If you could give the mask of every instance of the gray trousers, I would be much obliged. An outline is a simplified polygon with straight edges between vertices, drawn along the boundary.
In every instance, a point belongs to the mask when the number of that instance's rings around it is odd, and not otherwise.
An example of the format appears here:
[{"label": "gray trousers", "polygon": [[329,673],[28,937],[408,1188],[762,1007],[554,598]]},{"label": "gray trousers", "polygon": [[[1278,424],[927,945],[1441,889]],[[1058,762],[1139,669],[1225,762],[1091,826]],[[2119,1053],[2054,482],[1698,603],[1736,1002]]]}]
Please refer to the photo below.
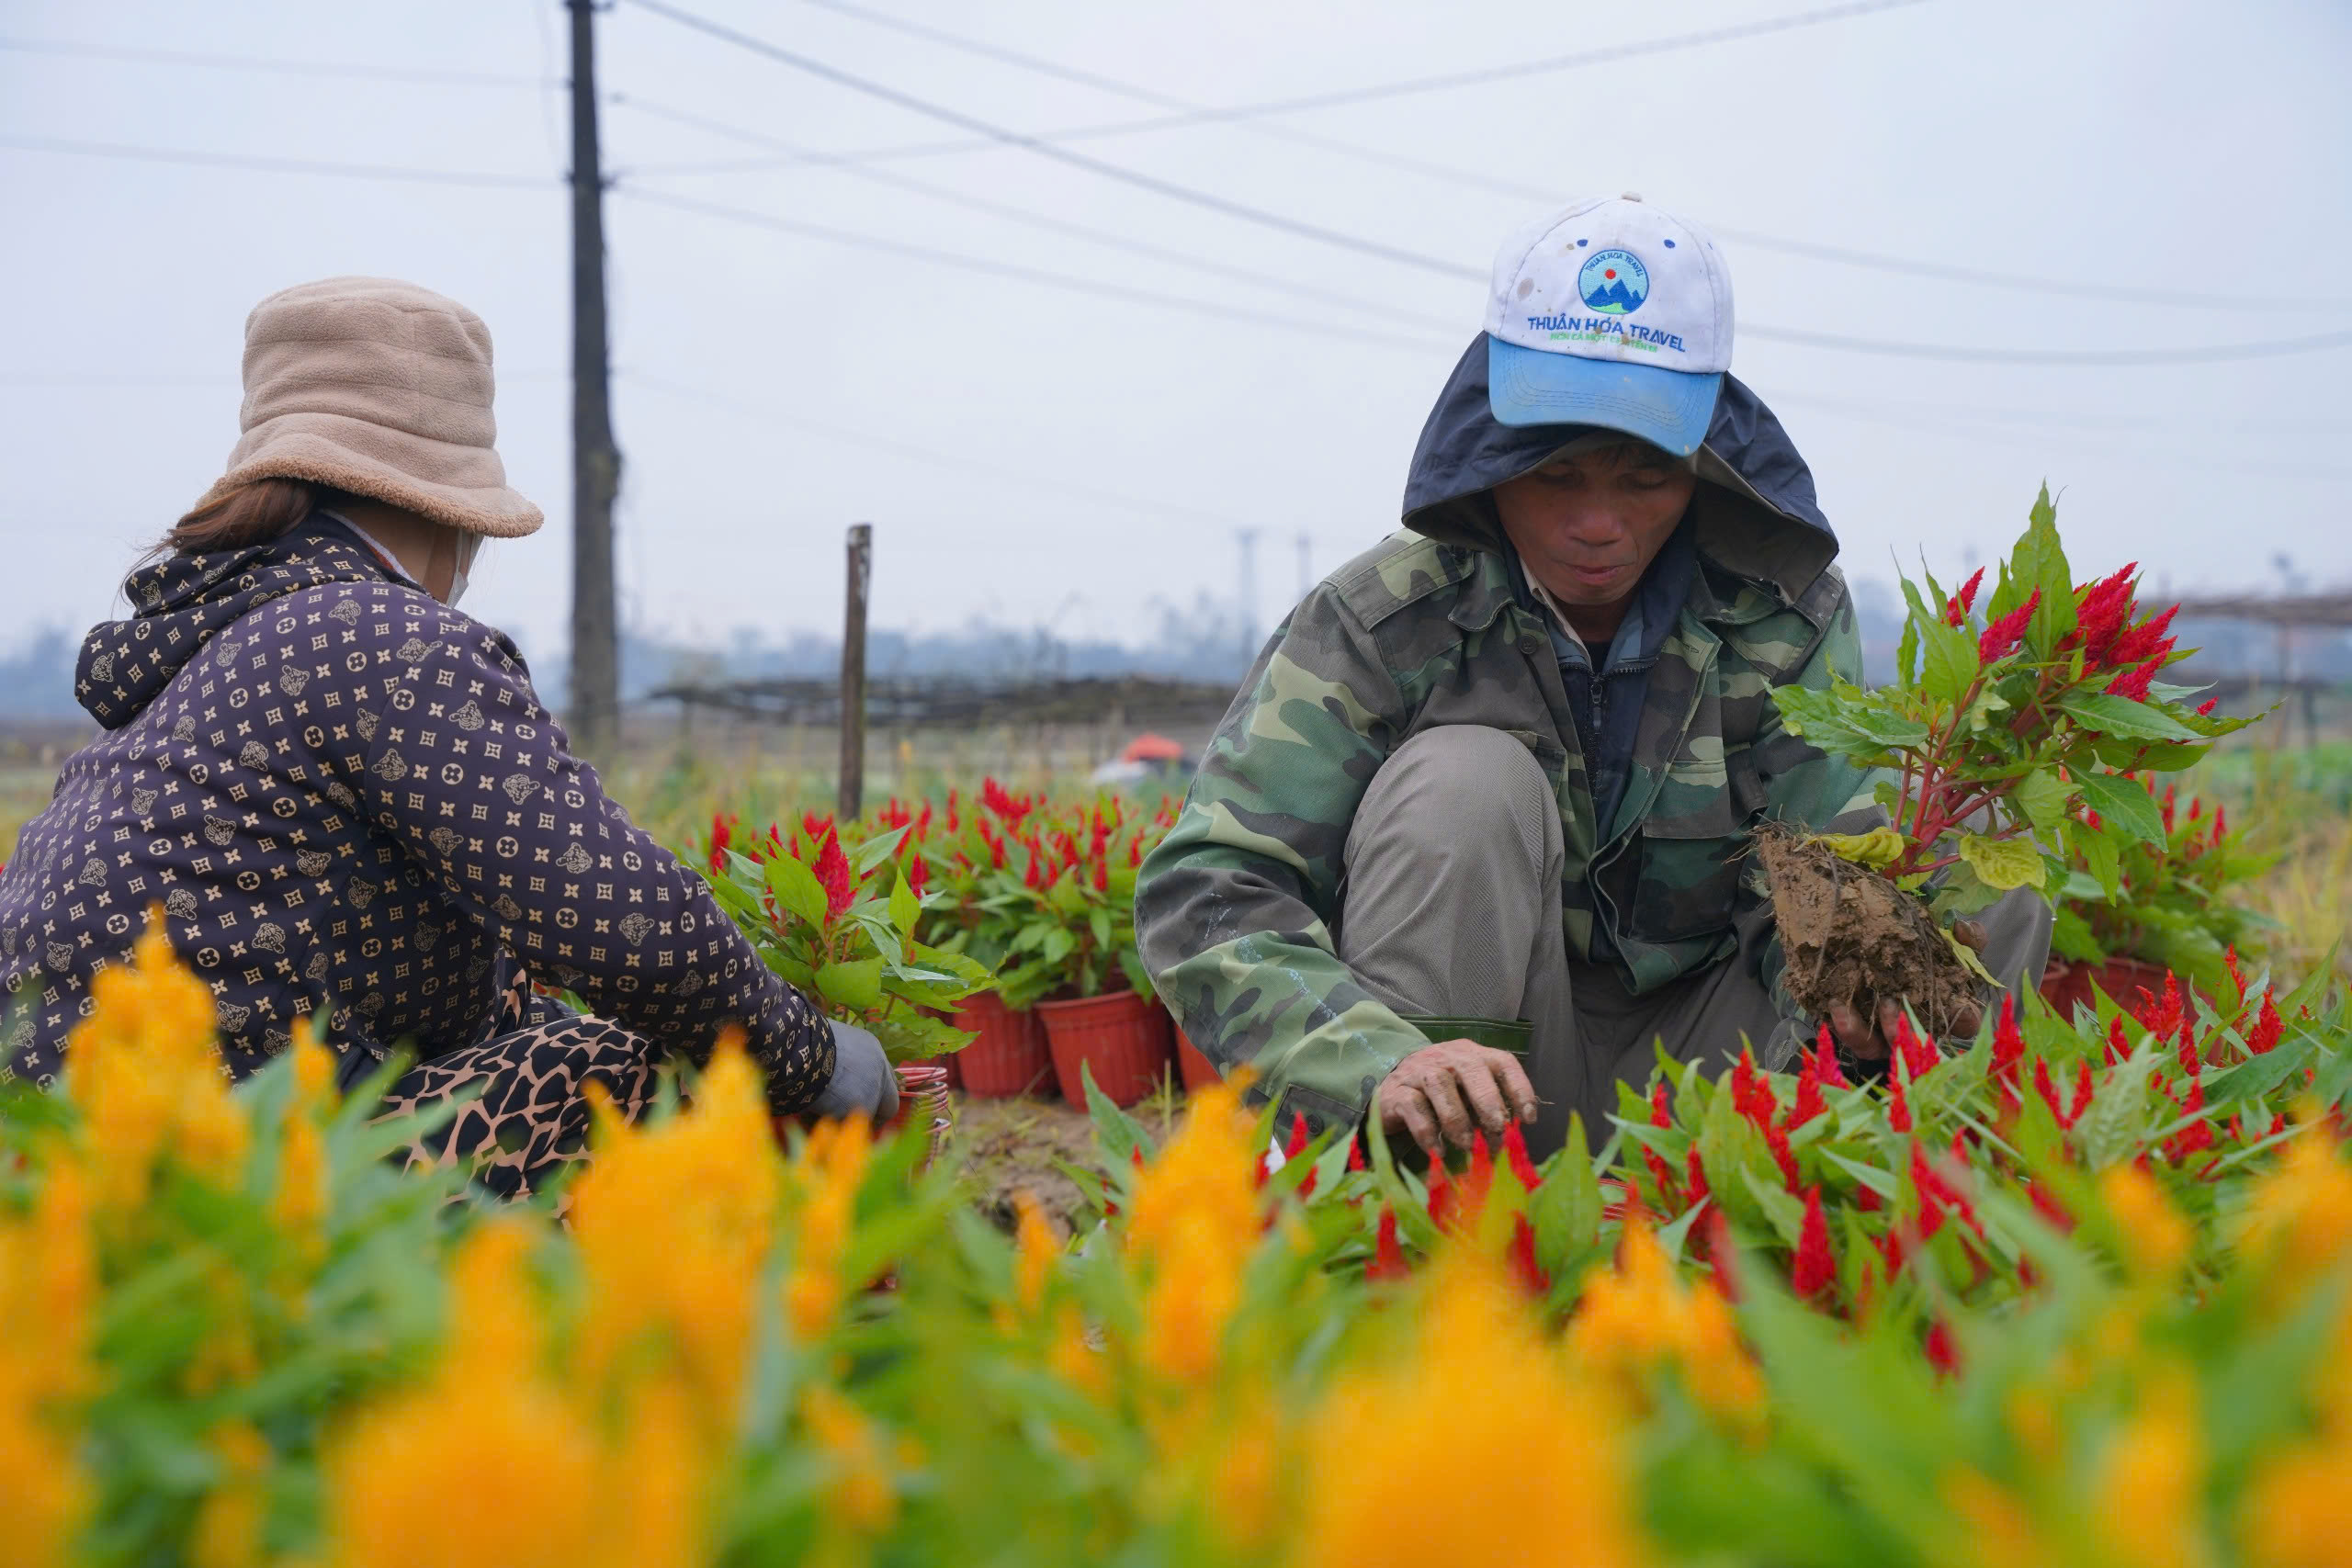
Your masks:
[{"label": "gray trousers", "polygon": [[[1768,1067],[1786,1065],[1811,1026],[1781,1017],[1757,974],[1758,956],[1774,932],[1769,908],[1745,912],[1734,920],[1740,947],[1725,961],[1636,998],[1613,965],[1573,963],[1566,951],[1560,895],[1564,851],[1556,802],[1543,772],[1524,744],[1498,729],[1449,726],[1421,732],[1396,749],[1375,774],[1350,828],[1337,953],[1374,998],[1404,1013],[1528,1021],[1533,1027],[1528,1074],[1544,1107],[1528,1142],[1539,1159],[1564,1143],[1571,1111],[1580,1115],[1593,1147],[1606,1137],[1620,1080],[1638,1087],[1648,1078],[1658,1043],[1677,1062],[1699,1061],[1710,1074],[1735,1064],[1746,1042]],[[2022,888],[1984,912],[1986,967],[2019,996],[2038,984],[2049,948],[2052,911],[2039,897]]]}]

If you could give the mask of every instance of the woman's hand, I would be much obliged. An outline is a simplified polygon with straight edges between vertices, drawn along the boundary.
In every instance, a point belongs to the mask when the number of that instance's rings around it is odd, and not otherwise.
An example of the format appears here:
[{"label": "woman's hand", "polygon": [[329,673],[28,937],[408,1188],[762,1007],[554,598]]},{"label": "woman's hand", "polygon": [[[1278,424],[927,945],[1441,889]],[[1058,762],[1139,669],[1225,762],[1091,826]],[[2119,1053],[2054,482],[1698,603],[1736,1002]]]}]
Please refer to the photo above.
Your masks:
[{"label": "woman's hand", "polygon": [[1520,1060],[1511,1053],[1481,1045],[1465,1038],[1429,1045],[1406,1056],[1380,1084],[1374,1100],[1385,1133],[1407,1132],[1425,1152],[1437,1156],[1445,1144],[1465,1148],[1471,1145],[1475,1129],[1483,1129],[1490,1139],[1498,1139],[1510,1121],[1532,1122],[1537,1114],[1538,1100]]},{"label": "woman's hand", "polygon": [[836,1048],[836,1066],[831,1083],[803,1114],[821,1119],[841,1119],[862,1111],[876,1128],[890,1120],[898,1112],[899,1096],[897,1074],[875,1034],[861,1028],[832,1020],[831,1026]]}]

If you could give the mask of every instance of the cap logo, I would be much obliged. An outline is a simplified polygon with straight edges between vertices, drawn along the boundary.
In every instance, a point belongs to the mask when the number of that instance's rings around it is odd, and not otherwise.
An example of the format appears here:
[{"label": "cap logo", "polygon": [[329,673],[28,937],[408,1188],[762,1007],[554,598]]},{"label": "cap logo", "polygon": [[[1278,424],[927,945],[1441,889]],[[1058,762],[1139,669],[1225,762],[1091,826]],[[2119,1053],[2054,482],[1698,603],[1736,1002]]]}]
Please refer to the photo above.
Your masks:
[{"label": "cap logo", "polygon": [[1600,251],[1585,262],[1578,275],[1578,289],[1585,304],[1593,310],[1620,315],[1631,313],[1645,302],[1651,288],[1648,274],[1641,260],[1624,249],[1611,248]]}]

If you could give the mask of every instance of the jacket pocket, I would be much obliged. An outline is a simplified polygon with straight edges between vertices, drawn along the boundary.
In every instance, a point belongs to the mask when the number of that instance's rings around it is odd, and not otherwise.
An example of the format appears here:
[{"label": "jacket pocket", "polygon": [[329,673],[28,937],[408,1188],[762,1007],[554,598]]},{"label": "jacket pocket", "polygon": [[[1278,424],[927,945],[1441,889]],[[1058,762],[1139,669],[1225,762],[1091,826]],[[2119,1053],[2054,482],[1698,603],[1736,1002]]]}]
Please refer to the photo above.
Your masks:
[{"label": "jacket pocket", "polygon": [[1640,941],[1664,943],[1730,930],[1747,844],[1735,792],[1721,762],[1686,764],[1671,769],[1638,834],[1639,863],[1628,934]]}]

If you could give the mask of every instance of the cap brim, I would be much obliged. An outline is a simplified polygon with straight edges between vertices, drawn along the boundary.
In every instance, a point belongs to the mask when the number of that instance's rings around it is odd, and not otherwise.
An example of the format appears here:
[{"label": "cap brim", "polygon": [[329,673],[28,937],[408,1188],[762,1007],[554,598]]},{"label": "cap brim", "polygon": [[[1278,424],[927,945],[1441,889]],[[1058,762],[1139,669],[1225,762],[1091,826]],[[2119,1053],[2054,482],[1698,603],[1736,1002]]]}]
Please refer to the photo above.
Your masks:
[{"label": "cap brim", "polygon": [[1622,431],[1683,457],[1695,453],[1704,441],[1724,377],[1721,373],[1691,374],[1652,366],[1593,359],[1521,347],[1490,336],[1487,340],[1489,407],[1496,420],[1504,425],[1584,424]]}]

